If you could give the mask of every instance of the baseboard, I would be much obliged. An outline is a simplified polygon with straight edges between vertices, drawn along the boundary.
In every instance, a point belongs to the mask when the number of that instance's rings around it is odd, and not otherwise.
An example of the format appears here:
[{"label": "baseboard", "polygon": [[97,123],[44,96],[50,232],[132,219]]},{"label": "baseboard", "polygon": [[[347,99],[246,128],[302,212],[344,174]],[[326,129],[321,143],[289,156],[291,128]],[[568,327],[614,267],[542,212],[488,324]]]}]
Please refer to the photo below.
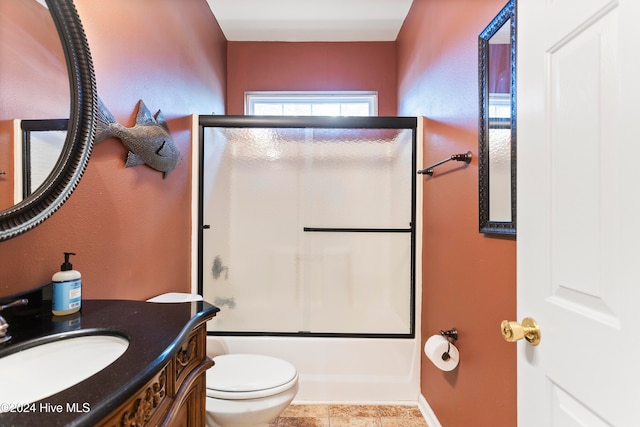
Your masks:
[{"label": "baseboard", "polygon": [[418,406],[429,427],[443,427],[440,423],[432,409],[423,395],[421,394],[418,400]]}]

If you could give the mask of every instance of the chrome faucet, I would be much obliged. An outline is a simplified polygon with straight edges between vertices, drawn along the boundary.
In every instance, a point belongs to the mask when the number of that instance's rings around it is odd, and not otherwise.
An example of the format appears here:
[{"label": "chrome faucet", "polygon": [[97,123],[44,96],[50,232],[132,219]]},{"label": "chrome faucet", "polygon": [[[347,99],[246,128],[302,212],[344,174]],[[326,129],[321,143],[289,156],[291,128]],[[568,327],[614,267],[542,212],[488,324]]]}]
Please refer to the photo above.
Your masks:
[{"label": "chrome faucet", "polygon": [[[11,339],[11,335],[7,335],[7,332],[9,325],[5,319],[0,315],[0,344],[5,342]],[[19,306],[28,304],[28,299],[24,298],[12,302],[8,304],[0,306],[0,312],[10,307]]]}]

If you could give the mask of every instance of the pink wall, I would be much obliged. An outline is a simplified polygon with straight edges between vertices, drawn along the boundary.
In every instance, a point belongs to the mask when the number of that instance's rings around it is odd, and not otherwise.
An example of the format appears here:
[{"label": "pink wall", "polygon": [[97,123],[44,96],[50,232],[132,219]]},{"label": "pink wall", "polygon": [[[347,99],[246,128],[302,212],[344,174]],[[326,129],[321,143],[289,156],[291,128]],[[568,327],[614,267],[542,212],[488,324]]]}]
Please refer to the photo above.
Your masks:
[{"label": "pink wall", "polygon": [[473,151],[474,159],[470,165],[456,169],[459,165],[452,164],[440,166],[432,178],[424,177],[424,224],[422,326],[423,344],[429,336],[441,329],[458,328],[460,336],[457,343],[461,356],[459,368],[451,372],[438,371],[423,354],[421,366],[421,390],[443,426],[483,426],[510,427],[516,425],[516,346],[503,341],[499,329],[501,319],[515,319],[516,295],[516,239],[483,235],[478,232],[478,177],[477,158],[478,136],[478,35],[505,4],[507,0],[415,0],[397,40],[399,115],[426,116],[425,143],[425,165],[458,153]]},{"label": "pink wall", "polygon": [[379,115],[396,115],[396,83],[395,42],[321,43],[249,42],[229,42],[228,47],[227,114],[244,114],[244,91],[285,91],[289,90],[306,91],[378,91],[379,105]]},{"label": "pink wall", "polygon": [[[62,251],[77,251],[75,266],[83,272],[84,297],[143,299],[162,292],[188,290],[190,271],[190,114],[225,113],[234,114],[242,114],[244,90],[378,90],[380,115],[426,115],[425,154],[426,164],[469,149],[477,156],[477,36],[504,4],[505,0],[416,0],[396,43],[227,43],[204,1],[148,0],[112,0],[108,2],[76,0],[93,55],[99,94],[120,122],[133,126],[136,102],[141,98],[153,112],[161,108],[185,160],[164,181],[161,174],[145,166],[124,169],[125,149],[118,140],[106,140],[95,147],[87,172],[71,198],[54,216],[29,233],[0,244],[0,296],[44,284],[60,264]],[[498,329],[501,319],[515,319],[515,240],[478,234],[477,158],[470,165],[449,174],[440,173],[451,166],[442,166],[432,178],[425,178],[422,326],[423,339],[443,328],[459,328],[460,368],[448,374],[437,370],[422,356],[421,390],[444,426],[512,426],[516,424],[516,400],[515,345],[503,342]],[[2,120],[19,114],[11,111]],[[25,77],[25,85],[34,81]]]},{"label": "pink wall", "polygon": [[[165,180],[160,172],[145,166],[124,169],[126,150],[119,140],[109,139],[96,145],[84,177],[70,199],[56,214],[32,231],[0,244],[0,295],[7,295],[22,289],[34,288],[50,280],[52,273],[59,269],[63,251],[76,251],[74,266],[83,273],[83,298],[143,299],[167,291],[188,291],[190,283],[191,217],[191,114],[224,113],[226,66],[226,40],[205,1],[145,0],[111,0],[107,2],[76,0],[93,58],[99,95],[117,119],[126,126],[134,125],[136,104],[141,98],[153,113],[161,109],[184,159]],[[34,81],[25,76],[24,85]]]}]

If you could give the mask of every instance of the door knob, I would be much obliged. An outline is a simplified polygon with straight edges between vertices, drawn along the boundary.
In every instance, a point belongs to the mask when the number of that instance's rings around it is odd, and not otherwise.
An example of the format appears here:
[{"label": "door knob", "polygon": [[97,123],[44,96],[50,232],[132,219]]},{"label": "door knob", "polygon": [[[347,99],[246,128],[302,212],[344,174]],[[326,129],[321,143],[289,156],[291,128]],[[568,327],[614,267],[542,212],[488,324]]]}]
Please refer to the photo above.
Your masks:
[{"label": "door knob", "polygon": [[537,346],[540,341],[540,330],[534,319],[530,318],[524,318],[521,324],[517,322],[505,320],[501,322],[501,331],[504,339],[509,342],[515,342],[523,338],[532,345]]}]

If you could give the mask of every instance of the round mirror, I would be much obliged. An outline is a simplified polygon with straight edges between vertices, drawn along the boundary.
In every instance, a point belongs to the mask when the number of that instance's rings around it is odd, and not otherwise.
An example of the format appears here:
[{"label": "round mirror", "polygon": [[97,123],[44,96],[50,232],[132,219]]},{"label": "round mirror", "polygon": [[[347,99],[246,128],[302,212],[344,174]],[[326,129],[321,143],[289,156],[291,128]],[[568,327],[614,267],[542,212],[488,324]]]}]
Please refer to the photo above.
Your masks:
[{"label": "round mirror", "polygon": [[[68,198],[77,185],[88,163],[91,151],[94,132],[97,98],[94,71],[89,49],[82,25],[72,0],[45,0],[60,40],[67,68],[70,93],[70,107],[66,135],[57,160],[52,161],[52,169],[39,186],[33,189],[27,197],[0,212],[0,241],[7,240],[27,231],[41,223],[55,212]],[[12,99],[11,102],[29,102],[37,106],[38,98],[37,94],[29,99]],[[40,70],[45,75],[48,70]],[[27,35],[17,35],[23,37]]]}]

